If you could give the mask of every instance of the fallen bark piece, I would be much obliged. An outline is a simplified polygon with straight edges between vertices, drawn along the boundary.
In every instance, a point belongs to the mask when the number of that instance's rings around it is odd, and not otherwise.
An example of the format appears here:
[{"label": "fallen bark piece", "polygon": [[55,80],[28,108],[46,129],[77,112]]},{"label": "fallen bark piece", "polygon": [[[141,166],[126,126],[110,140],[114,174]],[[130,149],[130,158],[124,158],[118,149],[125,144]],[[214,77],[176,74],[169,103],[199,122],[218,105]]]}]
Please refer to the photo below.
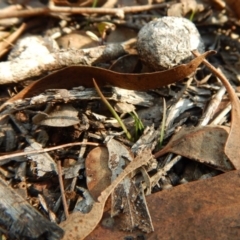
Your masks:
[{"label": "fallen bark piece", "polygon": [[17,83],[34,77],[40,76],[47,73],[51,71],[57,70],[64,67],[74,65],[74,64],[89,65],[97,64],[98,63],[112,60],[127,53],[127,51],[124,44],[110,44],[106,46],[101,46],[92,48],[73,50],[72,49],[59,51],[47,54],[43,54],[37,57],[16,58],[11,61],[0,62],[0,72],[2,73],[0,77],[0,85],[13,83]]},{"label": "fallen bark piece", "polygon": [[117,219],[114,219],[114,224],[106,225],[106,218],[109,222],[109,213],[105,213],[101,222],[98,226],[85,240],[126,239],[147,239],[149,240],[162,239],[166,240],[175,239],[187,240],[192,239],[227,239],[236,240],[240,239],[240,220],[239,216],[240,206],[240,201],[239,197],[240,193],[240,171],[232,171],[210,179],[193,182],[147,196],[147,202],[152,219],[155,231],[149,234],[144,234],[139,231],[127,232],[119,231]]},{"label": "fallen bark piece", "polygon": [[11,239],[40,239],[59,240],[63,235],[63,230],[54,223],[51,222],[45,218],[27,202],[12,189],[6,185],[6,183],[0,177],[0,225],[1,229],[3,229],[5,234]]},{"label": "fallen bark piece", "polygon": [[[113,191],[111,195],[111,216],[118,216],[121,221],[121,229],[128,231],[132,231],[135,227],[145,232],[151,232],[154,230],[152,224],[151,217],[149,214],[148,207],[146,204],[144,192],[141,183],[137,183],[136,180],[129,175],[124,178]],[[108,165],[111,170],[112,174],[111,179],[112,182],[121,174],[129,163],[134,161],[134,157],[130,149],[121,143],[111,138],[106,144],[109,152]]]}]

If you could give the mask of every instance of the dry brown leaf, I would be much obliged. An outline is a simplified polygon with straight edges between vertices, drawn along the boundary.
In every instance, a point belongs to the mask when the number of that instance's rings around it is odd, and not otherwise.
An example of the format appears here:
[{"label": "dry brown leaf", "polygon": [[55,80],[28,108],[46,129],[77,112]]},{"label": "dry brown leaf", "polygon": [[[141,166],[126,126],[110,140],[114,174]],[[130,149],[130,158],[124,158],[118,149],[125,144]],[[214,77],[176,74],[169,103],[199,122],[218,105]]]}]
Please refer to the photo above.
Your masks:
[{"label": "dry brown leaf", "polygon": [[206,126],[204,127],[198,127],[187,129],[183,129],[173,136],[167,145],[155,155],[156,158],[168,152],[172,152],[180,155],[208,165],[212,166],[217,169],[224,171],[229,171],[234,169],[224,153],[224,146],[226,142],[228,136],[228,132],[226,128],[220,127],[216,127]]},{"label": "dry brown leaf", "polygon": [[62,36],[57,39],[56,40],[58,44],[61,48],[70,49],[75,49],[88,48],[95,47],[99,46],[99,43],[93,40],[87,35],[85,31],[80,30],[76,30],[66,35]]},{"label": "dry brown leaf", "polygon": [[141,239],[154,240],[158,239],[162,240],[177,239],[185,240],[196,239],[226,239],[236,240],[240,239],[240,220],[239,216],[240,208],[240,201],[239,197],[240,193],[240,171],[232,171],[206,180],[202,180],[180,185],[170,189],[161,191],[146,197],[147,202],[152,219],[155,231],[149,234],[145,234],[139,231],[127,232],[119,231],[117,218],[111,226],[107,227],[103,224],[109,218],[109,213],[105,213],[102,222],[98,226],[85,240],[102,240],[109,239],[113,240],[126,239]]},{"label": "dry brown leaf", "polygon": [[[240,118],[240,103],[238,97],[235,92],[233,88],[224,75],[219,72],[214,66],[210,64],[207,60],[203,59],[203,63],[219,78],[225,87],[229,95],[232,107],[231,114],[231,126],[229,134],[227,140],[225,144],[224,151],[227,156],[235,168],[236,169],[240,169],[240,162],[239,158],[240,154],[239,142],[240,132],[240,124],[239,126]],[[201,54],[196,51],[192,51],[195,56],[201,56],[199,55]]]},{"label": "dry brown leaf", "polygon": [[240,18],[240,6],[239,1],[235,0],[225,0],[225,1],[230,8],[236,15],[238,18],[239,20]]},{"label": "dry brown leaf", "polygon": [[203,11],[205,8],[204,4],[200,1],[192,0],[180,0],[180,2],[175,3],[170,6],[168,10],[168,16],[171,16],[184,17],[188,14],[193,12],[196,13]]},{"label": "dry brown leaf", "polygon": [[92,209],[88,214],[84,214],[80,212],[75,212],[70,215],[67,220],[61,223],[60,226],[65,230],[65,234],[63,239],[67,240],[71,239],[72,240],[79,240],[83,239],[91,233],[101,220],[103,213],[104,206],[109,196],[118,184],[129,174],[138,168],[142,166],[147,164],[152,158],[151,150],[147,149],[142,152],[142,154],[134,159],[114,181],[111,185],[104,190],[99,197],[97,202],[94,203]]},{"label": "dry brown leaf", "polygon": [[96,202],[97,200],[103,190],[111,184],[111,175],[112,175],[110,170],[108,167],[108,158],[109,156],[107,148],[103,147],[96,147],[88,153],[85,163],[86,173],[87,183],[88,189],[91,195]]},{"label": "dry brown leaf", "polygon": [[63,89],[68,89],[79,86],[89,87],[93,87],[93,83],[92,80],[93,78],[97,80],[99,86],[103,86],[107,84],[110,84],[114,86],[132,90],[146,90],[158,88],[181,80],[193,73],[206,57],[210,54],[215,53],[214,51],[209,51],[197,57],[187,64],[183,64],[171,69],[164,71],[149,73],[137,74],[119,73],[104,69],[95,67],[87,66],[71,66],[53,73],[31,84],[25,88],[19,93],[7,101],[0,109],[4,108],[4,106],[16,100],[34,96],[48,89],[54,89],[58,88]]}]

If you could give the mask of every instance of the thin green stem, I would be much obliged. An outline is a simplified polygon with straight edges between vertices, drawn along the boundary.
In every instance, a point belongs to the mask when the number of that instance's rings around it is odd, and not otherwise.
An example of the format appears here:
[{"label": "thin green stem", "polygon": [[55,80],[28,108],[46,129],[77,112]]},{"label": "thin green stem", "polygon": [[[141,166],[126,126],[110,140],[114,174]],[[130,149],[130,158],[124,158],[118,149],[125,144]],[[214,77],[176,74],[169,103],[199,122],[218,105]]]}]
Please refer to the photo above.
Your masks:
[{"label": "thin green stem", "polygon": [[189,19],[191,21],[193,21],[195,13],[195,11],[192,11]]},{"label": "thin green stem", "polygon": [[97,7],[98,0],[94,0],[92,5],[92,9],[93,8]]},{"label": "thin green stem", "polygon": [[126,135],[129,140],[132,140],[132,136],[131,135],[127,129],[123,122],[119,116],[108,101],[104,96],[101,91],[96,82],[94,78],[93,81],[93,83],[95,88],[101,99],[107,107],[112,114],[116,119],[122,128]]},{"label": "thin green stem", "polygon": [[135,115],[138,126],[138,128],[141,132],[142,131],[144,130],[144,126],[136,111],[133,111],[134,116]]}]

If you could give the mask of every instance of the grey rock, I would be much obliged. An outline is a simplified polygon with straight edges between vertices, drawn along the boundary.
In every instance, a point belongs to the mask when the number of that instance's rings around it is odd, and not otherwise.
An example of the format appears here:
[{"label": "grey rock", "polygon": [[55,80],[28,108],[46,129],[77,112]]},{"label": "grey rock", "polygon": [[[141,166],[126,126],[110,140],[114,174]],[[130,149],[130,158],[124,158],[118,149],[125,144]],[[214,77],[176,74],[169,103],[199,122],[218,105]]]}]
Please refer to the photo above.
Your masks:
[{"label": "grey rock", "polygon": [[196,50],[197,48],[199,52],[204,52],[204,45],[199,33],[196,27],[192,22],[187,19],[179,17],[164,17],[159,19],[151,21],[142,28],[139,32],[137,42],[137,48],[139,55],[140,59],[147,64],[147,65],[155,70],[159,70],[168,69],[180,64],[189,62],[193,57],[191,50]]}]

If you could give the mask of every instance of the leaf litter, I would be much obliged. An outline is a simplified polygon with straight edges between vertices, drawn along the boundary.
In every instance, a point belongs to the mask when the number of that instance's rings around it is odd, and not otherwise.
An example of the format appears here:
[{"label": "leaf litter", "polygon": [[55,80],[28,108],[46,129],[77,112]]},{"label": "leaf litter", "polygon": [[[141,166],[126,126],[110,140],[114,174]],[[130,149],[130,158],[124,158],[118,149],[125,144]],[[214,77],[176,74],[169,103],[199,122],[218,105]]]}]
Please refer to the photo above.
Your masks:
[{"label": "leaf litter", "polygon": [[[71,66],[50,74],[32,83],[7,101],[1,106],[1,122],[3,129],[10,126],[8,118],[14,123],[16,127],[10,129],[11,133],[5,130],[0,132],[1,147],[6,151],[10,150],[22,149],[21,144],[13,140],[21,134],[27,134],[25,138],[29,145],[42,144],[35,151],[30,148],[27,160],[31,164],[32,176],[40,181],[49,174],[55,177],[57,172],[54,161],[71,162],[71,165],[63,164],[63,174],[73,172],[72,177],[64,180],[65,196],[58,193],[55,200],[68,197],[64,207],[74,211],[60,225],[65,232],[64,239],[84,239],[87,235],[93,236],[101,227],[100,221],[107,212],[109,207],[114,227],[137,233],[139,229],[147,233],[151,232],[155,229],[155,233],[147,234],[151,238],[155,234],[160,238],[177,236],[178,228],[173,230],[168,226],[162,235],[158,235],[159,226],[164,224],[157,220],[153,204],[146,204],[157,198],[158,194],[150,194],[154,191],[158,191],[181,183],[181,174],[175,174],[187,158],[197,162],[202,176],[210,176],[213,170],[219,173],[239,169],[238,152],[238,141],[239,131],[238,124],[240,113],[238,97],[226,78],[204,59],[213,52],[209,51],[201,55],[194,51],[196,58],[189,62],[164,71],[145,73],[140,67],[137,57],[120,57],[114,64],[110,63],[108,69],[104,69],[99,66]],[[196,70],[203,76],[210,73],[205,69],[200,68],[201,63],[205,64],[226,87],[232,105],[231,120],[231,126],[225,120],[225,126],[200,126],[198,121],[193,117],[183,117],[186,112],[193,112],[199,109],[203,112],[208,99],[203,97],[193,100],[192,95],[213,93],[220,88],[212,82],[214,76],[209,77],[207,83],[201,82],[201,86],[209,91],[200,91],[199,86],[192,81],[192,76],[197,77]],[[135,120],[129,121],[127,127],[132,133],[137,131],[134,125],[139,119],[145,128],[143,134],[136,143],[128,142],[121,132],[115,132],[119,125],[110,123],[115,121],[98,99],[97,94],[91,90],[91,95],[85,96],[93,85],[92,78],[95,78],[106,98],[121,113],[124,123],[127,115],[133,116],[123,109],[119,110],[118,106],[132,106]],[[187,106],[181,105],[181,109],[167,112],[168,126],[162,129],[163,135],[163,148],[159,149],[157,140],[159,139],[161,118],[151,112],[140,113],[145,107],[157,108],[160,113],[164,112],[160,103],[163,91],[170,93],[165,96],[168,110],[172,103],[177,105],[181,100],[188,101]],[[185,1],[180,1],[184,8],[184,12],[173,12],[179,11],[179,7],[171,9],[171,15],[180,15],[203,18],[203,13],[208,14],[206,5],[192,1],[188,9]],[[64,219],[64,215],[58,206],[47,206],[48,193],[44,192],[40,199],[46,211],[58,222]],[[184,196],[188,184],[173,188],[176,196],[183,194],[185,200],[197,197],[196,192]],[[13,160],[20,161],[27,161],[23,158],[14,151],[14,155],[0,156],[2,166]],[[197,182],[193,183],[199,187],[198,192],[214,191],[215,185],[203,190],[207,184]],[[46,152],[56,148],[43,149],[47,142],[54,145],[59,144],[59,151],[46,154]],[[85,145],[91,144],[92,141],[102,145],[95,148],[86,147],[83,142],[78,144],[74,141],[80,141],[83,131]],[[189,78],[194,91],[187,92],[188,87],[178,81]],[[130,94],[113,87],[119,87],[133,90],[130,97],[120,98],[122,94]],[[97,36],[99,42],[103,42],[107,39],[106,29]],[[62,149],[60,144],[72,141],[72,147],[68,150]],[[74,210],[84,208],[84,202],[89,203],[86,214]],[[86,186],[80,181],[84,176],[84,164],[86,173]],[[47,158],[42,158],[44,154],[36,154],[42,152],[51,160],[49,164],[44,164]],[[169,213],[161,219],[165,222],[171,221]],[[128,64],[123,62],[133,62],[128,69],[132,73],[125,73]],[[167,210],[167,206],[164,202],[161,211]],[[161,191],[162,198],[169,193]],[[76,97],[77,92],[81,92],[82,97]],[[46,111],[45,106],[47,102],[50,111]],[[170,202],[170,206],[174,206],[179,203]],[[198,201],[204,201],[200,194]],[[145,93],[136,91],[152,90]],[[197,232],[195,236],[200,237],[201,233]],[[201,229],[206,226],[201,222]],[[151,195],[145,199],[146,193]],[[224,193],[224,188],[218,190]],[[77,203],[73,209],[72,203]],[[118,229],[113,229],[118,235]],[[69,89],[76,88],[75,92]],[[144,106],[144,97],[147,99]],[[33,119],[31,124],[28,119]],[[21,175],[23,180],[26,175]],[[75,148],[79,144],[81,148]],[[76,167],[76,171],[70,170]],[[191,202],[189,206],[195,205]]]}]

